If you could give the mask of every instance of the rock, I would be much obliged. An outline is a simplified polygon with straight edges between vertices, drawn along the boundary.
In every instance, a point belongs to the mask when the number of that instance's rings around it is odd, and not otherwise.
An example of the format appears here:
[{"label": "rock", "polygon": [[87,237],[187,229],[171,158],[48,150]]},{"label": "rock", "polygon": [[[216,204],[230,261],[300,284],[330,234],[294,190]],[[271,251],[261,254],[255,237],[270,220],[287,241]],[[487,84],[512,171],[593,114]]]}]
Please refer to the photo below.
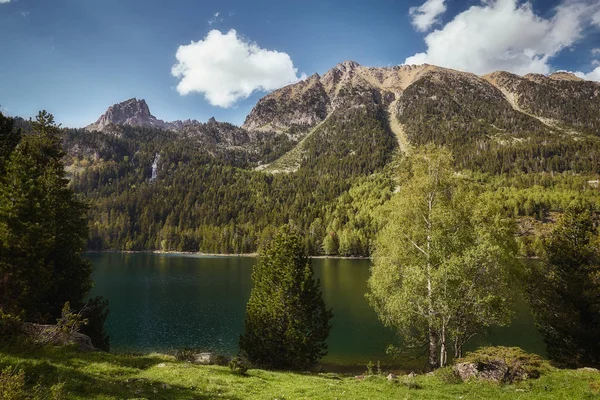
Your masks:
[{"label": "rock", "polygon": [[24,333],[31,338],[34,342],[59,346],[69,345],[72,344],[76,345],[80,351],[92,351],[96,350],[91,341],[90,337],[79,332],[74,332],[67,334],[59,331],[55,325],[44,325],[29,323],[25,323],[23,326]]},{"label": "rock", "polygon": [[397,375],[396,375],[392,373],[391,373],[387,375],[387,380],[390,381],[397,379]]},{"label": "rock", "polygon": [[411,371],[407,376],[410,378],[413,378],[417,376],[417,374]]},{"label": "rock", "polygon": [[478,372],[476,364],[472,363],[458,363],[453,367],[454,371],[458,374],[460,378],[464,381],[477,377]]},{"label": "rock", "polygon": [[162,388],[167,390],[172,388],[171,387],[171,386],[165,383],[165,384],[162,385]]},{"label": "rock", "polygon": [[162,368],[166,367],[166,363],[161,363],[157,365],[158,368]]},{"label": "rock", "polygon": [[600,373],[600,370],[596,369],[597,368],[588,367],[584,367],[582,368],[578,368],[577,371],[590,372],[596,373]]},{"label": "rock", "polygon": [[506,379],[509,369],[505,362],[498,360],[487,363],[459,363],[454,366],[454,370],[463,381],[475,378],[492,382],[502,382]]},{"label": "rock", "polygon": [[216,362],[217,356],[216,354],[208,352],[203,353],[194,354],[192,363],[197,364],[208,365],[213,364]]}]

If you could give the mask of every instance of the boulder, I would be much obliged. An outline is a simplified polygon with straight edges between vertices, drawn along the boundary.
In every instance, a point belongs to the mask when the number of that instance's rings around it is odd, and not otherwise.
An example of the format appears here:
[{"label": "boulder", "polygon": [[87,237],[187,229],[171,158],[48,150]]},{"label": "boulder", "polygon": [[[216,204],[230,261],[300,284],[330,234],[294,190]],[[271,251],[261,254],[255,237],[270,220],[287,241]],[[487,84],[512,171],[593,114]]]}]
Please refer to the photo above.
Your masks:
[{"label": "boulder", "polygon": [[96,350],[92,343],[91,338],[88,336],[79,332],[64,333],[59,330],[56,325],[43,325],[31,323],[25,323],[23,326],[24,333],[34,341],[40,343],[59,346],[75,344],[80,351],[92,351]]},{"label": "boulder", "polygon": [[390,381],[397,379],[397,375],[396,375],[392,373],[391,373],[387,375],[387,380]]},{"label": "boulder", "polygon": [[217,355],[214,353],[209,352],[205,352],[203,353],[198,353],[193,355],[193,363],[196,364],[208,365],[213,364],[216,362]]},{"label": "boulder", "polygon": [[[503,382],[508,381],[509,369],[505,362],[501,360],[497,360],[487,363],[479,362],[481,363],[470,363],[468,362],[458,363],[454,366],[454,370],[463,381],[475,378],[491,382]],[[526,380],[526,377],[522,378]]]}]

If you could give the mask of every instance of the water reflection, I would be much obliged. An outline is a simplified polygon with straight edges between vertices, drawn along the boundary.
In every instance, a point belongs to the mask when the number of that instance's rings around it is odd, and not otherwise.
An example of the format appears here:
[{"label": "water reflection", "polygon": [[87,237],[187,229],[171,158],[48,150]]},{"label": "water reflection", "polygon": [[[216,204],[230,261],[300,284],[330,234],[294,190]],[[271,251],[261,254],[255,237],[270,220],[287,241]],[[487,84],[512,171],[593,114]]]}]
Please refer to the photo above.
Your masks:
[{"label": "water reflection", "polygon": [[[251,267],[256,259],[241,257],[200,257],[176,255],[103,253],[89,255],[94,267],[95,287],[92,294],[109,298],[111,311],[107,324],[113,351],[163,351],[174,348],[195,347],[213,350],[225,354],[234,354],[237,350],[238,339],[243,330],[245,307],[251,288]],[[321,281],[325,302],[333,311],[332,330],[328,341],[329,354],[324,361],[341,364],[364,364],[368,361],[386,360],[385,349],[388,344],[398,342],[394,333],[382,326],[365,298],[370,261],[365,260],[313,259],[315,274]],[[519,305],[516,323],[508,328],[495,329],[475,344],[493,344],[518,345],[530,351],[543,352],[543,344],[533,324],[529,311],[524,302]]]}]

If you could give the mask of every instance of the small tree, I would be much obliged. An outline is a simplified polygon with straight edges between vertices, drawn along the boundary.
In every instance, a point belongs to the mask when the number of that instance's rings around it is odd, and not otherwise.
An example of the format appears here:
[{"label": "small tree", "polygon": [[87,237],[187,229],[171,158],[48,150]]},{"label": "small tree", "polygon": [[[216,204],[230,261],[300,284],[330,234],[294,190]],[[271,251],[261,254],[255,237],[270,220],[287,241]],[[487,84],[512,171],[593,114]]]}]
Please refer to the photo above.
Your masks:
[{"label": "small tree", "polygon": [[517,265],[513,223],[502,216],[502,212],[482,202],[461,177],[454,174],[450,152],[428,145],[409,159],[407,165],[408,177],[390,203],[391,209],[387,226],[377,235],[374,262],[368,284],[369,288],[368,298],[384,324],[398,330],[408,344],[428,346],[429,366],[433,369],[446,364],[448,349],[453,345],[456,357],[461,355],[463,344],[474,335],[492,324],[503,325],[509,323],[510,311],[509,307],[511,267]]},{"label": "small tree", "polygon": [[330,330],[329,320],[332,316],[331,311],[326,309],[320,289],[320,282],[313,280],[313,270],[307,258],[305,249],[299,236],[291,231],[290,227],[283,227],[273,240],[267,243],[262,251],[258,263],[253,267],[252,276],[254,285],[247,306],[245,328],[245,332],[240,339],[240,351],[246,355],[252,364],[264,368],[289,369],[305,369],[314,365],[327,351],[326,339]]},{"label": "small tree", "polygon": [[591,211],[582,204],[575,204],[568,208],[551,233],[543,242],[544,253],[541,265],[533,268],[529,288],[530,299],[538,327],[544,338],[550,358],[562,364],[575,367],[582,366],[600,366],[600,276],[600,242]]}]

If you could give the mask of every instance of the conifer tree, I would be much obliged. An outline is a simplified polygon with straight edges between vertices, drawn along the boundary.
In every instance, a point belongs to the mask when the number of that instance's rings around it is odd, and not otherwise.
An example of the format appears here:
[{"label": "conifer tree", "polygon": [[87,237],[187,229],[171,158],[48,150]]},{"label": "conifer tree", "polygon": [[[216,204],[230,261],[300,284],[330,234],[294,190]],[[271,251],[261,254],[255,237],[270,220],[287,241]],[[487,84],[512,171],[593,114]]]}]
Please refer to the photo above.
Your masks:
[{"label": "conifer tree", "polygon": [[290,227],[284,227],[278,233],[262,250],[258,263],[253,267],[252,276],[254,285],[248,302],[244,334],[240,339],[240,349],[254,365],[265,368],[286,369],[305,369],[314,365],[327,351],[326,339],[330,330],[329,320],[332,316],[331,311],[326,309],[320,289],[320,282],[313,280],[313,270],[306,256],[306,251],[299,236],[291,231]]},{"label": "conifer tree", "polygon": [[570,206],[551,233],[543,242],[544,253],[541,265],[534,269],[530,282],[530,297],[536,321],[546,343],[549,357],[562,364],[575,367],[600,365],[600,279],[600,239],[590,210],[581,203]]},{"label": "conifer tree", "polygon": [[[58,136],[59,127],[55,123],[52,115],[43,110],[32,123],[34,133],[23,136],[12,152],[6,164],[6,173],[0,176],[0,306],[5,312],[21,316],[31,322],[55,323],[66,301],[76,310],[83,309],[85,298],[91,288],[91,263],[80,255],[85,248],[87,236],[87,206],[77,199],[66,178],[62,159],[64,155]],[[89,315],[90,318],[102,317],[106,312],[106,304],[96,299],[93,309],[99,316]],[[95,330],[100,332],[99,337],[106,334],[96,325]]]}]

